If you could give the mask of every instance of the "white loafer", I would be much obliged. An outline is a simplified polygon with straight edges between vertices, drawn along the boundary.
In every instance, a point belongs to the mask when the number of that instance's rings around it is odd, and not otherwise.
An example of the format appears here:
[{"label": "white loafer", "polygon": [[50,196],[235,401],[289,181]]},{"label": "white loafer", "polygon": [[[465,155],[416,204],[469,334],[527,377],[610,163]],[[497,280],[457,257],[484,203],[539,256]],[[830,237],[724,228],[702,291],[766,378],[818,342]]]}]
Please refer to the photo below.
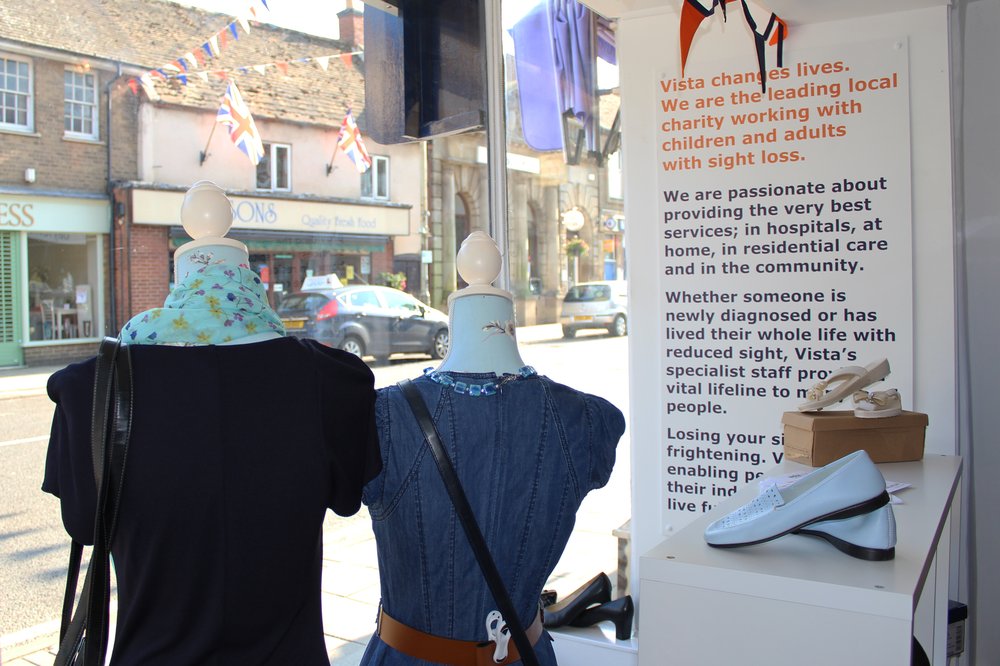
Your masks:
[{"label": "white loafer", "polygon": [[894,559],[896,540],[896,524],[891,503],[866,514],[846,519],[815,522],[795,532],[797,534],[813,536],[824,539],[841,551],[853,557],[871,561],[882,561]]},{"label": "white loafer", "polygon": [[779,490],[774,485],[761,492],[755,499],[728,515],[710,524],[704,532],[707,544],[718,547],[736,547],[766,542],[820,521],[848,518],[868,513],[887,504],[889,500],[884,478],[864,450],[860,450],[839,459],[800,478],[794,484]]},{"label": "white loafer", "polygon": [[834,371],[827,378],[813,386],[807,393],[807,402],[798,405],[798,411],[817,411],[843,400],[853,393],[885,378],[890,372],[889,364],[887,359],[882,359],[865,366],[847,366]]}]

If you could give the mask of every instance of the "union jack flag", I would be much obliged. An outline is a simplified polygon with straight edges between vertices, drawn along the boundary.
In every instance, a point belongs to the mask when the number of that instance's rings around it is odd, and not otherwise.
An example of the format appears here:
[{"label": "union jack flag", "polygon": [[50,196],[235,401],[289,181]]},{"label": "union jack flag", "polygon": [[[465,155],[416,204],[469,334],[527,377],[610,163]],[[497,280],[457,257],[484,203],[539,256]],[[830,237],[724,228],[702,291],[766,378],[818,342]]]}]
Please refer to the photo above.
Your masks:
[{"label": "union jack flag", "polygon": [[353,118],[352,113],[348,110],[342,122],[338,142],[339,147],[349,156],[354,163],[359,173],[364,173],[372,165],[372,160],[364,144],[360,131]]},{"label": "union jack flag", "polygon": [[245,103],[235,83],[231,81],[228,86],[217,115],[217,121],[227,126],[232,140],[236,145],[250,160],[254,165],[258,164],[265,154],[262,141],[249,109]]}]

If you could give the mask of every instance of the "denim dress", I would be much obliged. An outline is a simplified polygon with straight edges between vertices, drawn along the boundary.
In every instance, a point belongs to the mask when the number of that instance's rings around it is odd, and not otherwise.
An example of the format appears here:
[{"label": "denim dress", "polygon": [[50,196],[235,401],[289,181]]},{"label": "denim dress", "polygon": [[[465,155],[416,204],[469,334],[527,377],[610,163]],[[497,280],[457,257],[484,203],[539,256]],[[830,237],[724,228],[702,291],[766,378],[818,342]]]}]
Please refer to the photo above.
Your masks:
[{"label": "denim dress", "polygon": [[[414,381],[432,416],[524,628],[536,619],[542,588],[558,562],[573,529],[576,511],[589,491],[606,485],[615,461],[615,448],[626,426],[621,411],[607,401],[538,376],[448,373],[449,380],[466,385],[496,382],[494,395],[464,395],[425,376]],[[363,502],[369,507],[377,544],[383,609],[389,616],[413,628],[438,636],[468,641],[487,641],[486,617],[496,606],[419,427],[400,388],[394,386],[379,390],[375,410],[384,470],[364,487]],[[431,664],[399,652],[382,642],[377,634],[372,637],[361,663],[366,666]],[[557,663],[547,633],[534,646],[542,666]]]}]

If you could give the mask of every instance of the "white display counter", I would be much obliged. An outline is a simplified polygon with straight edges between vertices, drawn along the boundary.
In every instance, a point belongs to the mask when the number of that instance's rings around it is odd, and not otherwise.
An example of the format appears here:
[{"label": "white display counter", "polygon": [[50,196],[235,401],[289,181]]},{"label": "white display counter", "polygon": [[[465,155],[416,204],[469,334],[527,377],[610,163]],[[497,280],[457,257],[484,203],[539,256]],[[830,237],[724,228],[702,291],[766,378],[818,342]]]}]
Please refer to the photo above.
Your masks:
[{"label": "white display counter", "polygon": [[[706,525],[752,499],[759,491],[756,483],[749,484],[730,498],[642,556],[640,564],[639,665],[762,663],[774,665],[910,664],[911,638],[915,634],[934,664],[945,664],[951,525],[960,522],[957,516],[961,466],[961,458],[934,455],[917,462],[878,465],[886,479],[913,485],[897,494],[902,503],[894,506],[898,535],[895,559],[884,562],[868,562],[845,555],[820,538],[790,535],[761,545],[721,550],[707,546],[702,535]],[[787,461],[768,472],[770,477],[813,469]]]}]

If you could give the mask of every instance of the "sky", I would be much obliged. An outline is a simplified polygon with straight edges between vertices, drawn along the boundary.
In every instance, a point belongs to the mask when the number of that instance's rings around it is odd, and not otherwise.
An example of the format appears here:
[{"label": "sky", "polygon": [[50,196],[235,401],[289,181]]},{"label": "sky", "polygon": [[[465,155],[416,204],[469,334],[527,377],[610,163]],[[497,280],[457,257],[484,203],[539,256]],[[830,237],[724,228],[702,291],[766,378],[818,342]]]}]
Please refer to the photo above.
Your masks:
[{"label": "sky", "polygon": [[[345,0],[267,0],[268,11],[262,13],[260,0],[174,0],[181,4],[200,8],[233,16],[246,15],[251,6],[258,10],[258,19],[278,26],[331,38],[339,38],[339,24],[337,13],[345,8]],[[359,0],[354,0],[354,6],[364,11],[363,3]]]},{"label": "sky", "polygon": [[[335,39],[339,37],[339,21],[336,14],[346,7],[346,0],[267,0],[268,11],[266,15],[258,14],[258,19],[283,27]],[[250,6],[260,9],[261,0],[172,0],[184,4],[234,16],[247,13]],[[502,21],[505,28],[510,28],[528,11],[544,0],[502,0]],[[603,88],[618,86],[618,69],[599,60],[598,65],[599,86]],[[353,6],[363,12],[366,8],[361,0],[353,0]],[[513,49],[512,43],[505,34],[504,49],[508,51]]]},{"label": "sky", "polygon": [[[261,17],[269,23],[304,32],[335,38],[339,38],[339,29],[337,13],[343,10],[346,5],[345,0],[266,0],[269,10],[269,18]],[[235,16],[246,11],[252,5],[259,8],[261,0],[173,0],[182,4],[199,7],[211,11],[229,14]],[[503,27],[510,27],[526,12],[543,0],[503,0]],[[365,6],[361,0],[353,0],[354,7],[365,12]]]}]

